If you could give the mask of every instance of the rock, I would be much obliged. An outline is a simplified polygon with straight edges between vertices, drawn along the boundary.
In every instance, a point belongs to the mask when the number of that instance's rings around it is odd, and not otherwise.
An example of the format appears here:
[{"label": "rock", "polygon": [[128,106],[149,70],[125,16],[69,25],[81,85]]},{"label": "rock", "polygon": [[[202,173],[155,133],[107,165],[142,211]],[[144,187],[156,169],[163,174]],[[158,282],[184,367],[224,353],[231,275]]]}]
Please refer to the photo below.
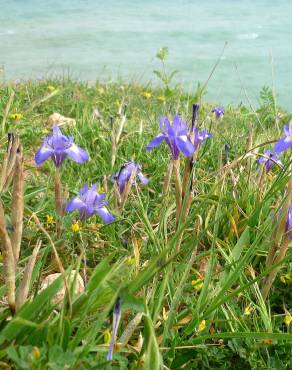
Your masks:
[{"label": "rock", "polygon": [[74,126],[76,125],[76,121],[75,119],[63,116],[61,114],[57,113],[54,113],[49,116],[47,123],[50,126],[56,125],[60,126],[69,125]]},{"label": "rock", "polygon": [[[76,270],[72,270],[70,274],[67,278],[68,284],[70,289],[71,284],[73,284],[74,280],[75,279],[74,295],[77,296],[81,294],[84,290],[84,284],[83,280],[81,276]],[[41,291],[45,289],[51,284],[59,277],[62,275],[59,273],[55,273],[47,276],[45,278],[42,282],[41,287]],[[64,284],[63,282],[63,286],[59,291],[53,298],[52,301],[55,305],[59,303],[64,299],[65,295],[65,289]],[[76,275],[77,272],[77,277]]]}]

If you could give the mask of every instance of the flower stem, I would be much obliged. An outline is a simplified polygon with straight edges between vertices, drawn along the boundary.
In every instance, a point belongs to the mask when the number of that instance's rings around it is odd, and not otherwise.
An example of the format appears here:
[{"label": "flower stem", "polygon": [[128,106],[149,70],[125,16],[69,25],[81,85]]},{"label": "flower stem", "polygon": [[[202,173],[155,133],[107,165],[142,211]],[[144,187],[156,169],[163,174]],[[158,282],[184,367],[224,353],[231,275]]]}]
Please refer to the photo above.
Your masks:
[{"label": "flower stem", "polygon": [[170,183],[173,171],[173,162],[172,160],[169,164],[167,171],[167,173],[165,175],[163,186],[163,191],[162,189],[163,196],[166,196],[169,190]]},{"label": "flower stem", "polygon": [[175,184],[176,202],[176,220],[177,224],[179,223],[180,213],[181,213],[182,199],[182,187],[180,173],[180,159],[175,159],[171,162],[173,162],[173,172],[175,180]]},{"label": "flower stem", "polygon": [[62,195],[62,187],[61,180],[60,171],[57,167],[55,173],[55,184],[54,182],[55,188],[55,203],[56,213],[58,217],[56,217],[56,227],[57,235],[60,236],[61,230],[61,228],[59,217],[61,217],[64,215],[64,207]]}]

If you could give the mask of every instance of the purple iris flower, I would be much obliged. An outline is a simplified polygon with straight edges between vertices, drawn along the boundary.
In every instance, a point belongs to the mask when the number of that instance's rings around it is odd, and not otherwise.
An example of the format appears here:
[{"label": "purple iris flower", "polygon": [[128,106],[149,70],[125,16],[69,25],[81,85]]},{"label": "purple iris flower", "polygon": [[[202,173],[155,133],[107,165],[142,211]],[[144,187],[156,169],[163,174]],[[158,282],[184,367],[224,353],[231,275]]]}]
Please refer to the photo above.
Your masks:
[{"label": "purple iris flower", "polygon": [[289,233],[290,231],[290,239],[292,239],[292,204],[291,204],[288,210],[288,216],[286,225],[286,229]]},{"label": "purple iris flower", "polygon": [[289,122],[289,126],[287,125],[284,126],[284,134],[286,135],[277,142],[275,144],[274,148],[275,152],[281,152],[286,150],[287,149],[292,148],[292,118]]},{"label": "purple iris flower", "polygon": [[155,147],[159,146],[164,140],[169,147],[172,154],[172,158],[176,161],[179,157],[179,153],[181,152],[187,157],[191,157],[194,152],[195,148],[190,139],[187,130],[187,123],[183,121],[181,117],[176,113],[171,126],[169,119],[163,116],[160,119],[161,134],[157,136],[147,145],[146,150],[151,150]]},{"label": "purple iris flower", "polygon": [[74,198],[67,204],[66,209],[67,212],[71,212],[76,210],[80,210],[80,220],[84,220],[90,217],[96,213],[107,225],[115,220],[114,216],[110,213],[106,207],[107,203],[108,203],[105,199],[105,194],[99,194],[96,190],[99,184],[95,183],[91,188],[86,184],[84,184],[79,193],[79,195]]},{"label": "purple iris flower", "polygon": [[206,129],[204,128],[200,133],[198,128],[195,128],[194,131],[194,146],[196,151],[200,145],[207,139],[212,137],[212,134],[208,133]]},{"label": "purple iris flower", "polygon": [[63,162],[67,156],[76,162],[81,164],[89,159],[87,152],[76,145],[72,137],[68,137],[62,134],[61,130],[58,126],[54,126],[52,134],[44,138],[44,141],[37,151],[35,155],[35,162],[37,166],[41,165],[44,161],[51,157],[56,167],[60,167]]},{"label": "purple iris flower", "polygon": [[145,175],[141,172],[142,166],[141,164],[133,162],[134,161],[129,161],[122,166],[119,172],[118,172],[112,176],[112,181],[117,181],[118,186],[120,194],[121,192],[122,194],[124,190],[127,183],[130,179],[134,170],[136,171],[136,175],[143,184],[146,185],[149,183],[149,179],[147,179]]},{"label": "purple iris flower", "polygon": [[276,163],[280,165],[281,165],[281,161],[279,159],[277,154],[270,151],[271,150],[266,150],[263,154],[265,155],[259,159],[258,162],[260,164],[264,164],[266,168],[266,172],[269,172],[275,164]]},{"label": "purple iris flower", "polygon": [[214,108],[213,108],[212,112],[214,113],[217,119],[222,118],[225,112],[225,111],[223,107],[216,107]]},{"label": "purple iris flower", "polygon": [[115,340],[117,333],[121,316],[121,301],[119,297],[118,297],[115,303],[113,314],[113,328],[111,340],[109,350],[107,357],[108,362],[109,361],[112,361],[113,357],[113,352],[114,348]]}]

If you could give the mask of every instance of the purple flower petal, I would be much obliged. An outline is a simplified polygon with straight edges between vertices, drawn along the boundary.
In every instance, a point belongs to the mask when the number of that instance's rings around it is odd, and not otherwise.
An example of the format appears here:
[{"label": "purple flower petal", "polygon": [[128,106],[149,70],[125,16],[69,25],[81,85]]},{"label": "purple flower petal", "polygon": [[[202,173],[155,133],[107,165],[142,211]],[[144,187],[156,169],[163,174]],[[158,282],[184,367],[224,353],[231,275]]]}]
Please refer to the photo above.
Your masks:
[{"label": "purple flower petal", "polygon": [[147,185],[149,182],[149,180],[140,170],[137,174],[138,177],[141,182],[145,185]]},{"label": "purple flower petal", "polygon": [[287,150],[287,149],[292,147],[292,136],[291,139],[288,135],[288,137],[281,138],[277,143],[276,141],[274,148],[275,152],[281,152]]},{"label": "purple flower petal", "polygon": [[69,148],[65,150],[65,153],[74,161],[80,164],[84,163],[85,162],[89,159],[88,153],[83,149],[79,147],[75,144],[73,143]]},{"label": "purple flower petal", "polygon": [[44,143],[44,144],[40,146],[40,147],[37,151],[35,155],[35,162],[37,166],[41,165],[44,161],[48,159],[54,152],[48,145]]},{"label": "purple flower petal", "polygon": [[67,203],[66,210],[66,212],[71,212],[75,210],[79,209],[83,207],[86,207],[85,203],[78,197],[76,197]]},{"label": "purple flower petal", "polygon": [[89,189],[89,187],[87,183],[85,183],[82,187],[79,192],[80,196],[84,195]]},{"label": "purple flower petal", "polygon": [[186,157],[190,157],[193,155],[194,151],[194,146],[191,141],[190,141],[186,135],[182,136],[180,136],[176,137],[175,141],[178,148]]},{"label": "purple flower petal", "polygon": [[156,147],[160,145],[165,138],[165,135],[164,134],[160,134],[154,138],[146,147],[145,149],[149,151]]},{"label": "purple flower petal", "polygon": [[107,224],[112,223],[115,219],[115,217],[110,213],[106,207],[101,207],[96,209],[96,212],[103,221]]}]

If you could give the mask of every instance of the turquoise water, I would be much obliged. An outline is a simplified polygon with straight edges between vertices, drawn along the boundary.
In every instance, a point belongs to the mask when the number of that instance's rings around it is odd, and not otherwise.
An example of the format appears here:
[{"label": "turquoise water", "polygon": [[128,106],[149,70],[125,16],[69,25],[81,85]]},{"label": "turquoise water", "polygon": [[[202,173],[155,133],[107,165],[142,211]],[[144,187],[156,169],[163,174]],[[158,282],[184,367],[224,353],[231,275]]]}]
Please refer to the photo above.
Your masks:
[{"label": "turquoise water", "polygon": [[4,71],[0,77],[5,80],[35,78],[51,75],[69,75],[77,79],[88,80],[115,78],[121,77],[129,81],[158,83],[152,72],[158,65],[155,55],[158,48],[165,46],[169,48],[168,68],[180,70],[176,78],[186,90],[194,89],[198,81],[206,81],[226,42],[227,46],[217,68],[208,85],[208,98],[221,104],[247,102],[246,94],[251,101],[256,103],[260,88],[264,85],[272,86],[273,80],[279,97],[279,103],[290,110],[292,106],[292,3],[286,0],[241,0],[208,0],[202,1],[166,0],[109,0],[105,1],[91,0],[65,0],[61,1],[25,0],[0,0],[0,65]]}]

